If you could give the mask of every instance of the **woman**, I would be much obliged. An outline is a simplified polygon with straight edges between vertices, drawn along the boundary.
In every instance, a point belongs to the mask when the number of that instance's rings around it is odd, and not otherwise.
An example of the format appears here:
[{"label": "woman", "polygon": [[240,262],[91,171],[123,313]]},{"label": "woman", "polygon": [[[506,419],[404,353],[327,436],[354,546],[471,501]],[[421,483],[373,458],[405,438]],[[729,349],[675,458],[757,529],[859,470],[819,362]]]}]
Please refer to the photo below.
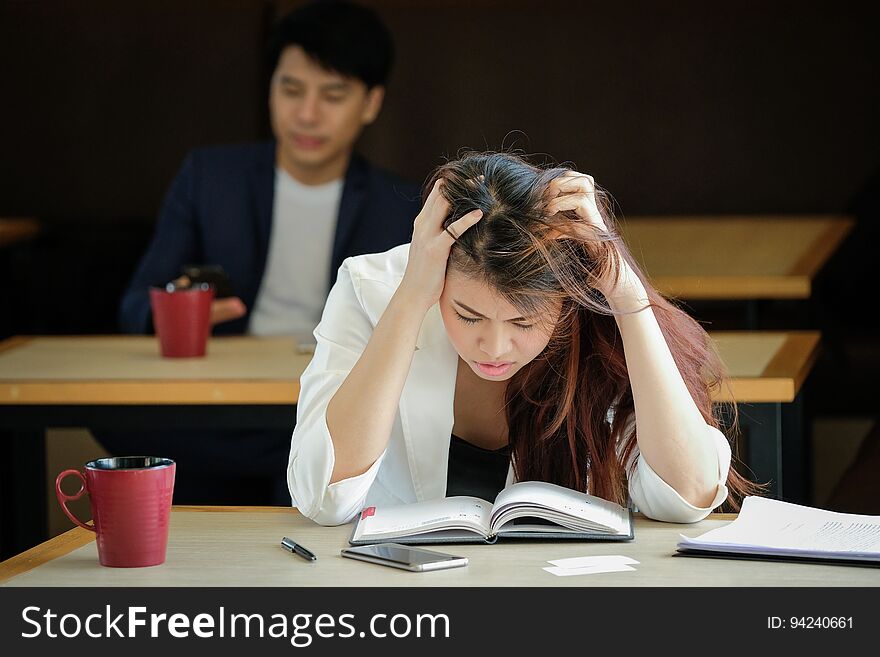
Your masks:
[{"label": "woman", "polygon": [[721,365],[700,325],[650,288],[616,231],[591,177],[563,168],[540,168],[508,153],[471,153],[440,167],[432,177],[424,207],[415,220],[412,242],[383,253],[350,258],[343,263],[316,332],[315,356],[303,376],[287,477],[295,507],[319,524],[347,523],[365,505],[408,503],[456,494],[473,494],[490,500],[512,481],[545,480],[627,505],[627,492],[635,507],[649,517],[672,522],[699,521],[733,493],[749,492],[749,483],[730,469],[731,450],[712,413],[709,388],[721,381]]}]

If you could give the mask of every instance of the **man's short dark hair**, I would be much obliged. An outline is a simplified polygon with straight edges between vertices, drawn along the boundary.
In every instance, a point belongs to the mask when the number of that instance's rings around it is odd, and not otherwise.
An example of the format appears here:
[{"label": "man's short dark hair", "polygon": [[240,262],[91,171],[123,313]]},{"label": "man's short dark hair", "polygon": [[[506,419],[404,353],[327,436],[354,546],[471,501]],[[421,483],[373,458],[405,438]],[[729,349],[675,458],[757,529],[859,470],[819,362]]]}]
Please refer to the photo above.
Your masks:
[{"label": "man's short dark hair", "polygon": [[364,82],[368,88],[386,84],[393,63],[394,51],[391,34],[376,12],[370,8],[341,0],[320,0],[300,7],[287,14],[275,24],[269,42],[268,54],[269,74],[275,70],[283,50],[289,46],[298,45],[324,68],[348,77],[354,77]]}]

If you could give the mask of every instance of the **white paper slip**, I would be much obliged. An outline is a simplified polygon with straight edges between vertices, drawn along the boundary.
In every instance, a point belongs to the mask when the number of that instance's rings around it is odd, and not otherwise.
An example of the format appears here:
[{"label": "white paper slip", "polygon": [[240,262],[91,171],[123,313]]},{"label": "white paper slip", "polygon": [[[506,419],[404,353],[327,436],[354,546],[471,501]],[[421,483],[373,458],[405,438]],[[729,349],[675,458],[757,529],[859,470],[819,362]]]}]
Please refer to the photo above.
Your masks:
[{"label": "white paper slip", "polygon": [[558,576],[564,576],[587,575],[611,572],[636,571],[636,569],[628,565],[620,563],[614,564],[610,564],[578,568],[544,567],[543,570]]},{"label": "white paper slip", "polygon": [[621,555],[597,555],[595,556],[588,556],[568,558],[547,561],[548,563],[561,568],[579,568],[615,564],[640,564],[637,560]]}]

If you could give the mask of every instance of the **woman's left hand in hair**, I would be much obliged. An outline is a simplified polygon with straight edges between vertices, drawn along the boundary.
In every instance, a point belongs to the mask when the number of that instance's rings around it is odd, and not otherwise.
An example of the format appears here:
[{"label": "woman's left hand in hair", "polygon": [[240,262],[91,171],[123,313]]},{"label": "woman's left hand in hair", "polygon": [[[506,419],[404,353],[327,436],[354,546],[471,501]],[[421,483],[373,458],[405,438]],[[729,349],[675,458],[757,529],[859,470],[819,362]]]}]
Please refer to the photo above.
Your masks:
[{"label": "woman's left hand in hair", "polygon": [[[588,225],[603,232],[609,230],[597,206],[595,184],[592,176],[575,171],[571,171],[550,182],[546,193],[549,200],[546,207],[547,215],[551,216],[564,211],[572,211]],[[589,231],[585,231],[580,236],[589,239]]]},{"label": "woman's left hand in hair", "polygon": [[[572,224],[576,236],[588,243],[595,240],[595,231],[608,232],[608,227],[598,207],[596,189],[593,177],[576,171],[572,171],[550,182],[547,192],[547,215],[551,216],[564,211],[574,212],[581,221]],[[643,285],[625,259],[617,252],[617,262],[620,267],[619,275],[614,286],[600,290],[612,305],[620,305],[632,306],[634,300],[638,300],[640,308],[646,295]],[[613,244],[606,242],[607,247],[617,251]]]}]

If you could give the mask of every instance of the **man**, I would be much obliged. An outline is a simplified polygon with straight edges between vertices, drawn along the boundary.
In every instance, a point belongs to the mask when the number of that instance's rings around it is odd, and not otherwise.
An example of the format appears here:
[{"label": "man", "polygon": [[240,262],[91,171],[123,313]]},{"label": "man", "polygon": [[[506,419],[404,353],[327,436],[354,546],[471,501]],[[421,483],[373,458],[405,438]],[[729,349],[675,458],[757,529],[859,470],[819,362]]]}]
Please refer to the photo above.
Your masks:
[{"label": "man", "polygon": [[[148,333],[152,326],[148,288],[177,279],[184,264],[221,265],[229,275],[236,296],[214,300],[211,312],[214,334],[284,335],[310,333],[319,322],[326,295],[345,256],[382,251],[410,240],[413,220],[419,209],[418,190],[354,154],[353,147],[362,130],[378,118],[394,53],[389,32],[372,10],[345,2],[312,3],[291,12],[277,24],[270,45],[272,64],[269,103],[273,142],[196,149],[188,156],[167,194],[155,234],[121,302],[120,323],[126,333]],[[285,478],[291,431],[227,432],[169,432],[108,434],[96,436],[114,454],[150,452],[178,460],[175,502],[213,504],[289,504]]]}]

